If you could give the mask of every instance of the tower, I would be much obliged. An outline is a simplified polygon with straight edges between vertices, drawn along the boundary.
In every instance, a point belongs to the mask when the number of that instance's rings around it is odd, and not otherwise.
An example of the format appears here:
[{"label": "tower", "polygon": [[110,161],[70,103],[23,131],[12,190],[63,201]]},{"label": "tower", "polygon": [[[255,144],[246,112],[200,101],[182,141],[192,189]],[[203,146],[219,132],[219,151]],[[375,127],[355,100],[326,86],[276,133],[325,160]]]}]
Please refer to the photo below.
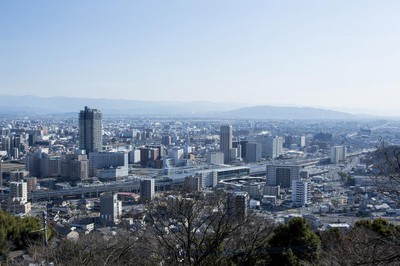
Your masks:
[{"label": "tower", "polygon": [[230,150],[232,147],[232,126],[230,125],[222,125],[220,128],[220,151],[224,153],[224,163],[228,163],[231,161],[230,154]]},{"label": "tower", "polygon": [[141,201],[143,202],[150,201],[154,198],[155,186],[155,180],[150,178],[145,178],[141,180],[140,185],[140,191]]},{"label": "tower", "polygon": [[91,109],[86,106],[85,105],[85,109],[80,111],[79,116],[79,131],[80,149],[85,150],[88,155],[91,152],[100,152],[102,149],[102,114],[99,110],[95,109]]}]

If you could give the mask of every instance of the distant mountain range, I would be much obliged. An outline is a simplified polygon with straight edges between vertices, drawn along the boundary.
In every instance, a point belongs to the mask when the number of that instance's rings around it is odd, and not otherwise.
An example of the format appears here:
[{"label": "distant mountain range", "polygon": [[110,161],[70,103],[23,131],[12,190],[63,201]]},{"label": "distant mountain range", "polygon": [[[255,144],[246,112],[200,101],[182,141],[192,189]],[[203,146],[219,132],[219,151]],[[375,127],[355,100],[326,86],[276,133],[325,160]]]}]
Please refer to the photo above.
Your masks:
[{"label": "distant mountain range", "polygon": [[359,116],[347,113],[329,110],[316,108],[304,107],[286,107],[264,106],[256,106],[252,107],[245,107],[223,113],[226,118],[236,118],[243,119],[247,118],[260,119],[279,119],[283,120],[288,119],[353,119]]},{"label": "distant mountain range", "polygon": [[366,116],[353,115],[348,113],[316,108],[304,107],[288,107],[260,106],[246,107],[240,104],[207,102],[203,101],[185,102],[149,101],[140,101],[121,99],[91,99],[68,97],[51,97],[25,96],[18,96],[0,95],[0,114],[5,115],[17,115],[28,116],[37,115],[54,115],[68,117],[77,117],[78,112],[86,106],[99,109],[102,111],[105,117],[118,115],[141,116],[174,117],[195,117],[199,118],[242,119],[349,119],[366,118]]}]

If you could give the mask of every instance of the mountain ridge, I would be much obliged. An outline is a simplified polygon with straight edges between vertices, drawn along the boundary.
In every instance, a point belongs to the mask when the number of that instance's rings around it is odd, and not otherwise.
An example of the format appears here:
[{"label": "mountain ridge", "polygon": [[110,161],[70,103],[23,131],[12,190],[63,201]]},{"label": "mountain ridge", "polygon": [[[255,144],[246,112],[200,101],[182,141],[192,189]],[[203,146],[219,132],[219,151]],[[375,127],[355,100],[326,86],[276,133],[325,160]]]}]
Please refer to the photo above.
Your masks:
[{"label": "mountain ridge", "polygon": [[344,119],[373,118],[373,116],[363,115],[356,115],[343,112],[320,108],[308,107],[273,106],[269,105],[247,106],[243,104],[233,103],[222,103],[202,101],[180,102],[176,101],[145,101],[125,99],[105,99],[69,97],[44,97],[29,95],[20,96],[0,95],[0,113],[13,115],[17,114],[30,116],[35,115],[48,115],[50,114],[59,115],[76,112],[77,113],[85,106],[100,109],[105,116],[110,115],[158,116],[164,117],[173,116],[184,117],[232,119],[238,118],[241,119]]}]

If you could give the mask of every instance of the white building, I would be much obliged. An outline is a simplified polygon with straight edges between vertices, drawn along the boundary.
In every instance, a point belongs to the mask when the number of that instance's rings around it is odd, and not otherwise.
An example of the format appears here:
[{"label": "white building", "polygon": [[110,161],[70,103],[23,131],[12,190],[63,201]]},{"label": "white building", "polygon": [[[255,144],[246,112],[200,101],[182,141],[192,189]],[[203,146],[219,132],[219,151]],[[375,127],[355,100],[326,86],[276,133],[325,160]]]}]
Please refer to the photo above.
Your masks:
[{"label": "white building", "polygon": [[218,182],[218,173],[215,171],[205,171],[207,172],[203,172],[197,173],[202,176],[201,177],[202,187],[205,188],[212,187],[216,187]]},{"label": "white building", "polygon": [[[117,171],[110,171],[117,175],[116,177],[128,176],[128,154],[124,152],[94,152],[89,154],[89,170],[90,176],[95,176],[103,171],[97,170],[118,169]],[[111,173],[107,172],[106,177]]]},{"label": "white building", "polygon": [[216,165],[223,164],[224,164],[224,153],[222,152],[208,152],[207,155],[207,163]]},{"label": "white building", "polygon": [[180,160],[183,159],[184,153],[184,152],[183,148],[175,147],[174,148],[169,150],[169,155],[173,160],[175,165],[179,164]]},{"label": "white building", "polygon": [[294,206],[299,207],[305,206],[311,202],[311,187],[309,182],[302,180],[293,180],[292,183],[292,201]]},{"label": "white building", "polygon": [[22,200],[20,201],[26,202],[28,199],[28,193],[27,186],[27,182],[21,181],[16,182],[14,181],[15,182],[10,182],[10,198],[19,198]]},{"label": "white building", "polygon": [[332,164],[336,164],[346,159],[347,155],[347,147],[343,146],[333,146],[331,149],[331,154],[330,161]]},{"label": "white building", "polygon": [[129,163],[133,164],[138,163],[140,163],[140,149],[134,149],[130,151],[129,152]]},{"label": "white building", "polygon": [[259,134],[256,138],[256,143],[261,143],[262,147],[262,156],[265,158],[275,158],[283,154],[283,138],[281,137],[274,137],[264,134],[260,135]]}]

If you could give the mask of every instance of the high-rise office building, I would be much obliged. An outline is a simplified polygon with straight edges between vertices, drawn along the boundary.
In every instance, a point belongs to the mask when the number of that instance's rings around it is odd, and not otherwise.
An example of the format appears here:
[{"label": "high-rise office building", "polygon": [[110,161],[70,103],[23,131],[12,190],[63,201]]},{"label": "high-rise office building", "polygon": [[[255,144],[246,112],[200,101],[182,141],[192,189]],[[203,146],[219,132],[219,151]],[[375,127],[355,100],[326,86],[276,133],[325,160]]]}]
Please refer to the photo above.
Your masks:
[{"label": "high-rise office building", "polygon": [[95,109],[91,109],[86,106],[85,105],[85,109],[80,111],[79,116],[79,131],[80,149],[85,150],[88,155],[91,152],[98,152],[102,151],[102,114],[99,110]]},{"label": "high-rise office building", "polygon": [[252,163],[261,161],[262,157],[262,146],[260,143],[250,142],[248,142],[246,148],[246,158],[245,158],[247,162]]},{"label": "high-rise office building", "polygon": [[224,163],[229,163],[231,160],[230,156],[230,152],[232,147],[232,126],[230,125],[222,125],[220,128],[220,151],[224,153]]}]

